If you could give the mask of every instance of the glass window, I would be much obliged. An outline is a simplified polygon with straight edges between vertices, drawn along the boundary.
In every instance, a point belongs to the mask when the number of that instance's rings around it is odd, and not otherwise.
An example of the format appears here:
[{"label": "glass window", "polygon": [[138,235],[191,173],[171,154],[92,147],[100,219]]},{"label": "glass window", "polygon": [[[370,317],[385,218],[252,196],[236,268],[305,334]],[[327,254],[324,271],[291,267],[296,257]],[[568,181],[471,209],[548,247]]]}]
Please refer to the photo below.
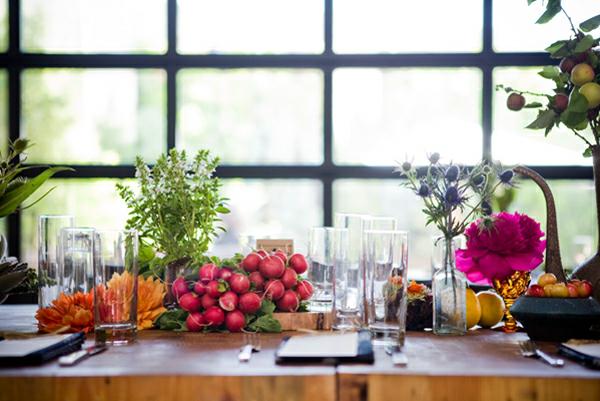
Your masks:
[{"label": "glass window", "polygon": [[268,180],[252,179],[224,179],[223,195],[230,199],[228,204],[232,214],[224,216],[224,223],[228,230],[214,244],[213,253],[222,256],[230,256],[244,248],[243,240],[249,236],[256,238],[285,238],[293,239],[296,251],[303,252],[307,251],[308,232],[310,227],[322,225],[323,218],[322,201],[322,184],[319,180],[299,179],[272,179]]},{"label": "glass window", "polygon": [[105,69],[31,69],[23,72],[22,134],[38,144],[29,151],[29,162],[37,163],[105,164],[109,165],[132,164],[136,155],[140,155],[150,162],[166,149],[165,74],[163,70]]},{"label": "glass window", "polygon": [[[568,20],[563,14],[556,15],[553,20],[545,24],[534,24],[545,10],[546,2],[537,2],[528,7],[527,1],[515,0],[495,0],[493,4],[493,46],[496,51],[507,52],[541,51],[557,40],[569,38],[572,34]],[[577,0],[561,3],[571,17],[576,26],[580,23],[600,12],[598,0]]]},{"label": "glass window", "polygon": [[[333,43],[335,53],[394,53],[477,52],[482,49],[482,0],[463,0],[459,2],[432,0],[334,0]],[[456,18],[460,14],[460,21]]]},{"label": "glass window", "polygon": [[[557,223],[559,234],[562,260],[565,269],[570,270],[592,256],[597,248],[597,231],[594,184],[592,180],[550,180],[549,182],[556,202],[557,216]],[[526,213],[541,223],[545,233],[546,221],[545,201],[541,191],[533,182],[524,179],[519,182],[518,189],[515,193],[515,199],[508,209],[512,211],[520,211]]]},{"label": "glass window", "polygon": [[144,53],[164,53],[167,48],[167,0],[51,0],[21,0],[22,22],[22,47],[25,52],[57,53],[123,53],[127,52]]},{"label": "glass window", "polygon": [[355,69],[345,68],[335,70],[333,78],[333,109],[334,159],[338,164],[392,165],[398,160],[411,159],[420,164],[425,163],[427,152],[439,151],[447,159],[462,163],[474,163],[481,159],[482,130],[481,125],[481,70],[470,68],[446,69],[428,68],[424,69],[406,68],[378,69],[373,68]]},{"label": "glass window", "polygon": [[[537,117],[537,109],[524,109],[519,112],[510,111],[506,106],[507,94],[503,91],[496,91],[493,98],[493,125],[494,129],[492,138],[493,144],[492,150],[494,159],[506,164],[553,165],[591,165],[591,159],[582,156],[586,144],[565,127],[555,128],[545,138],[543,130],[533,130],[524,128]],[[550,80],[544,79],[537,74],[542,67],[503,67],[494,69],[493,75],[494,85],[499,84],[518,89],[541,93],[553,93],[554,83]],[[531,101],[548,102],[543,98],[535,98],[526,96]]]},{"label": "glass window", "polygon": [[9,28],[8,19],[8,0],[0,0],[0,52],[5,52],[8,48],[8,26]]},{"label": "glass window", "polygon": [[180,148],[191,150],[207,147],[221,156],[222,164],[315,164],[322,162],[322,107],[323,77],[319,70],[280,70],[268,69],[200,70],[188,69],[178,73],[179,99],[177,143]]},{"label": "glass window", "polygon": [[217,1],[203,0],[178,0],[178,52],[183,53],[260,53],[264,54],[289,53],[319,53],[323,51],[323,31],[324,21],[323,0],[221,0]]},{"label": "glass window", "polygon": [[38,216],[44,214],[70,214],[75,216],[75,225],[80,226],[89,226],[101,229],[119,229],[124,228],[128,214],[128,210],[125,203],[119,196],[115,188],[117,182],[131,183],[131,180],[102,179],[51,179],[46,183],[33,195],[32,201],[49,189],[54,187],[53,191],[38,203],[23,211],[21,219],[21,250],[22,260],[33,266],[37,266],[37,246],[36,231]]}]

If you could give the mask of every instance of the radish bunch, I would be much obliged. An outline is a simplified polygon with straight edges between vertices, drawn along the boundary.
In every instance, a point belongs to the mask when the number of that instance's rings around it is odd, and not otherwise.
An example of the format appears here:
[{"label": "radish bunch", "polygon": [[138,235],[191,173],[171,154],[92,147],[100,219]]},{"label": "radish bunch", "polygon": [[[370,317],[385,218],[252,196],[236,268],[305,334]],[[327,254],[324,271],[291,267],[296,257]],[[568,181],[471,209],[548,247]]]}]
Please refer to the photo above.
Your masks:
[{"label": "radish bunch", "polygon": [[289,257],[282,251],[276,251],[270,254],[262,250],[246,255],[237,267],[220,267],[213,263],[206,263],[199,268],[197,281],[188,281],[183,277],[179,277],[173,282],[171,290],[178,301],[180,308],[188,313],[185,323],[188,331],[201,331],[205,329],[226,329],[232,332],[238,332],[261,313],[264,303],[274,302],[275,306],[271,306],[269,314],[274,309],[285,312],[296,312],[300,306],[301,301],[307,301],[313,294],[313,284],[299,276],[307,271],[308,265],[304,255],[294,254]]}]

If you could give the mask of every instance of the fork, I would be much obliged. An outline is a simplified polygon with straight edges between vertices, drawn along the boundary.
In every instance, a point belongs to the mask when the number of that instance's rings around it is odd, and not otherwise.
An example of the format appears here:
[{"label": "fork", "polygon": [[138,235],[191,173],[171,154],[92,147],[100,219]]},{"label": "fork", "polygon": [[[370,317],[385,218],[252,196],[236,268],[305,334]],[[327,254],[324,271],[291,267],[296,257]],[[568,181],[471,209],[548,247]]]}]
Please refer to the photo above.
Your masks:
[{"label": "fork", "polygon": [[261,349],[261,340],[259,334],[254,332],[248,332],[244,334],[244,344],[240,350],[239,355],[238,353],[238,358],[240,362],[248,362],[250,359],[253,352],[259,352]]},{"label": "fork", "polygon": [[553,367],[564,367],[564,362],[562,359],[558,358],[555,359],[544,352],[538,349],[533,341],[529,340],[530,341],[526,341],[518,342],[521,350],[521,354],[526,357],[538,357],[540,358]]}]

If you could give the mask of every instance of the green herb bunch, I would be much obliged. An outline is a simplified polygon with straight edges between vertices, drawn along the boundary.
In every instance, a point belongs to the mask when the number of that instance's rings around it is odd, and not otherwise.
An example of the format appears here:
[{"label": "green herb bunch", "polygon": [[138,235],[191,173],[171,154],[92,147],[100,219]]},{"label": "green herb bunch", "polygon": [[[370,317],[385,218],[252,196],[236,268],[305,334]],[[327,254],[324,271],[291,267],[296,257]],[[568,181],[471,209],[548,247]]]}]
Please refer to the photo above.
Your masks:
[{"label": "green herb bunch", "polygon": [[482,215],[491,214],[490,199],[500,185],[511,185],[514,174],[512,170],[503,170],[499,167],[483,162],[471,168],[466,168],[453,164],[445,165],[439,164],[440,156],[437,152],[428,156],[429,165],[420,171],[413,167],[410,162],[404,162],[395,171],[400,173],[406,180],[402,185],[408,188],[424,200],[424,207],[423,211],[427,217],[427,225],[434,224],[448,240],[462,234],[471,220]]},{"label": "green herb bunch", "polygon": [[126,203],[130,211],[127,228],[138,230],[143,243],[149,241],[156,250],[164,254],[164,263],[190,258],[197,260],[203,257],[213,239],[217,236],[219,231],[225,231],[219,216],[230,212],[225,206],[226,199],[220,196],[220,182],[213,174],[220,159],[211,156],[208,150],[199,150],[194,159],[188,162],[186,152],[173,149],[166,155],[162,155],[151,169],[141,157],[136,158],[136,175],[139,185],[139,194],[134,193],[133,189],[117,183],[118,193]]},{"label": "green herb bunch", "polygon": [[[582,22],[576,27],[563,6],[561,0],[548,0],[545,4],[544,13],[537,19],[536,24],[546,24],[559,14],[565,17],[571,26],[572,34],[570,38],[556,41],[545,49],[553,59],[560,59],[559,66],[546,66],[537,74],[554,82],[555,87],[551,93],[536,93],[498,85],[496,90],[503,90],[508,93],[507,106],[510,110],[517,111],[524,109],[538,109],[537,117],[525,128],[544,131],[546,137],[555,126],[564,125],[587,145],[583,155],[590,158],[594,150],[600,151],[600,51],[597,47],[600,43],[600,38],[594,36],[590,33],[600,27],[600,14]],[[526,100],[525,96],[541,98],[543,102]],[[537,0],[527,0],[530,6]]]}]

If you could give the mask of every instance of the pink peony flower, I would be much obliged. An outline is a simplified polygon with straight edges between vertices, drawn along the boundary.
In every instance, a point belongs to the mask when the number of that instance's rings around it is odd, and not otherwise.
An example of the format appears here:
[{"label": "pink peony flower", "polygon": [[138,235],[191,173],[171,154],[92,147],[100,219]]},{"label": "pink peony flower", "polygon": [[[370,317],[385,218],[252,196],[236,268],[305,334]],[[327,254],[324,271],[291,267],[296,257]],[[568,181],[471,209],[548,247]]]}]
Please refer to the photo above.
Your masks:
[{"label": "pink peony flower", "polygon": [[546,241],[541,239],[544,235],[540,228],[540,224],[525,214],[500,212],[484,219],[480,219],[470,225],[465,232],[467,239],[466,249],[460,249],[456,251],[456,264],[458,269],[464,273],[471,282],[482,284],[491,284],[494,279],[503,279],[509,276],[515,271],[531,271],[541,264],[543,260]]}]

